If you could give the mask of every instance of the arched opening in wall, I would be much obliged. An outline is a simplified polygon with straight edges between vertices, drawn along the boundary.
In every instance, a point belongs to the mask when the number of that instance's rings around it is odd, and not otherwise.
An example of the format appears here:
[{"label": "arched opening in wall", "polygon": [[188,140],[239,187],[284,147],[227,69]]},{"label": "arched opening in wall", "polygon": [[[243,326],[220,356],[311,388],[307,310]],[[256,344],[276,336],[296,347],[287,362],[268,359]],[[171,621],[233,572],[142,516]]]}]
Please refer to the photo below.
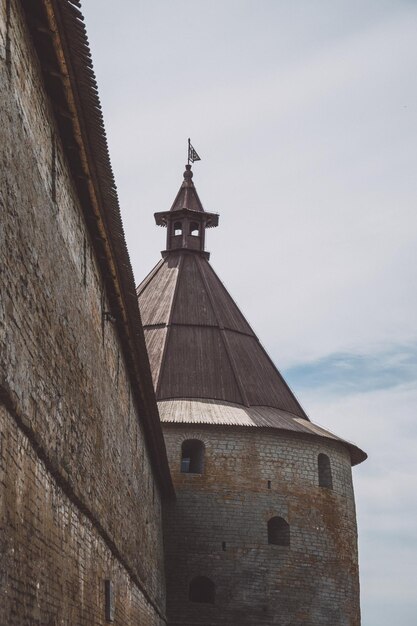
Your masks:
[{"label": "arched opening in wall", "polygon": [[318,456],[318,466],[319,486],[324,487],[329,489],[333,489],[332,476],[331,466],[329,457],[321,452]]},{"label": "arched opening in wall", "polygon": [[276,516],[271,518],[268,522],[268,543],[271,544],[285,546],[290,546],[290,527],[286,520],[281,517]]},{"label": "arched opening in wall", "polygon": [[190,582],[189,589],[189,600],[193,602],[200,603],[207,603],[214,604],[215,600],[215,586],[213,582],[205,576],[200,576],[195,578]]},{"label": "arched opening in wall", "polygon": [[204,470],[204,461],[205,447],[202,441],[195,439],[187,440],[182,443],[181,458],[181,473],[189,473],[202,474]]},{"label": "arched opening in wall", "polygon": [[190,225],[190,235],[193,236],[199,236],[199,224],[196,222],[191,222]]},{"label": "arched opening in wall", "polygon": [[173,223],[173,232],[174,236],[182,235],[182,223],[178,221]]}]

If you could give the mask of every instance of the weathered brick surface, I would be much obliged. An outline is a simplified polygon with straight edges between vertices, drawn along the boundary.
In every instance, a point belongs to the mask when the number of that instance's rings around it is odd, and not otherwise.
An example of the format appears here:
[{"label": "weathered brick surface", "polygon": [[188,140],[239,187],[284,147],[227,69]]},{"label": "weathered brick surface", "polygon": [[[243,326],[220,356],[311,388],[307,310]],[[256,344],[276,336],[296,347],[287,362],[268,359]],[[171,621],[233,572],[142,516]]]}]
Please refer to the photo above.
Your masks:
[{"label": "weathered brick surface", "polygon": [[[0,387],[6,391],[40,456],[48,461],[45,467],[11,424],[3,411],[1,426],[7,454],[1,458],[6,478],[0,485],[3,507],[2,532],[11,533],[7,551],[16,550],[12,577],[8,579],[6,603],[1,602],[4,615],[22,605],[22,613],[1,624],[54,623],[54,614],[62,620],[66,606],[76,606],[78,593],[84,598],[76,617],[56,623],[81,624],[103,623],[91,601],[91,612],[87,605],[101,588],[103,572],[109,568],[126,587],[120,597],[126,601],[126,618],[118,617],[118,624],[134,624],[135,605],[139,605],[141,586],[154,606],[148,613],[164,612],[165,601],[160,492],[154,479],[140,418],[133,403],[129,380],[115,325],[103,320],[102,312],[108,309],[106,295],[75,190],[59,140],[38,65],[17,0],[12,0],[9,25],[6,18],[6,0],[0,0],[0,255],[1,279],[0,324]],[[45,611],[29,617],[39,580],[44,595],[50,583],[54,590],[49,623]],[[133,575],[137,588],[111,555],[109,545]],[[56,564],[48,575],[44,563],[51,563],[56,552]],[[139,624],[157,624],[159,618],[148,618]],[[66,486],[70,501],[61,493],[61,483]],[[13,471],[19,475],[15,491],[13,484]],[[57,475],[58,483],[49,476],[50,467]],[[0,568],[4,577],[6,573],[3,559]],[[13,497],[19,497],[13,510]],[[79,507],[89,514],[84,518]]]},{"label": "weathered brick surface", "polygon": [[[167,563],[167,610],[171,626],[201,624],[307,626],[358,626],[360,622],[356,523],[349,454],[343,445],[331,441],[309,439],[263,429],[223,427],[192,427],[165,424],[164,429],[171,469],[177,492],[177,500],[167,512],[165,523],[165,544]],[[202,475],[180,473],[181,443],[187,439],[199,439],[205,443],[205,469]],[[200,575],[209,577],[216,585],[216,605],[188,602],[188,587],[190,579]],[[268,545],[267,520],[276,515],[285,518],[290,524],[290,547]],[[333,477],[333,490],[318,487],[317,457],[321,451],[330,457]],[[222,550],[222,542],[226,542],[226,550]]]},{"label": "weathered brick surface", "polygon": [[92,523],[64,493],[43,463],[27,438],[4,408],[0,406],[1,433],[0,482],[3,490],[0,506],[1,557],[2,561],[0,587],[0,625],[5,626],[73,626],[77,624],[105,624],[104,580],[109,579],[113,581],[115,592],[115,624],[132,626],[145,625],[160,626],[164,623],[112,553]]}]

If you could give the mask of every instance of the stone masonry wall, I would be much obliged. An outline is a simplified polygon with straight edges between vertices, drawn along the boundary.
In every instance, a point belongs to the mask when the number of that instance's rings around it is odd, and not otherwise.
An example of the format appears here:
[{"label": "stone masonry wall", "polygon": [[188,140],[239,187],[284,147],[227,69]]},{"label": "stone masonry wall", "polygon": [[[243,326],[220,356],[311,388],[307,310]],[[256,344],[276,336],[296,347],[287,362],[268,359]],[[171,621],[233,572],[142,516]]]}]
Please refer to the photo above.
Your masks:
[{"label": "stone masonry wall", "polygon": [[[5,478],[0,484],[2,508],[1,535],[10,538],[1,544],[1,594],[3,615],[14,615],[3,624],[103,624],[103,618],[91,618],[104,574],[112,571],[120,582],[118,606],[126,606],[116,619],[117,624],[160,624],[165,608],[165,591],[161,520],[161,496],[154,478],[140,418],[133,403],[130,385],[115,325],[104,320],[103,312],[108,309],[106,295],[42,81],[40,70],[17,0],[0,0],[0,281],[0,395],[11,411],[1,413],[2,466]],[[147,619],[128,619],[148,598]],[[48,612],[46,608],[48,585],[55,589]],[[40,611],[31,614],[35,590]],[[15,567],[8,576],[5,565],[11,557]],[[55,590],[62,584],[62,595]]]},{"label": "stone masonry wall", "polygon": [[[167,612],[170,626],[224,625],[337,626],[358,626],[360,622],[356,522],[349,453],[344,446],[336,442],[300,437],[267,429],[163,424],[171,470],[178,498],[167,511],[165,522],[165,544],[167,564]],[[199,439],[205,444],[205,465],[203,475],[180,473],[181,445],[185,439]],[[196,603],[188,601],[189,583],[195,576],[206,576],[216,584],[216,604]],[[290,525],[290,546],[268,545],[267,522],[273,516],[283,517]],[[333,475],[333,490],[318,486],[317,457],[322,452],[329,456]]]}]

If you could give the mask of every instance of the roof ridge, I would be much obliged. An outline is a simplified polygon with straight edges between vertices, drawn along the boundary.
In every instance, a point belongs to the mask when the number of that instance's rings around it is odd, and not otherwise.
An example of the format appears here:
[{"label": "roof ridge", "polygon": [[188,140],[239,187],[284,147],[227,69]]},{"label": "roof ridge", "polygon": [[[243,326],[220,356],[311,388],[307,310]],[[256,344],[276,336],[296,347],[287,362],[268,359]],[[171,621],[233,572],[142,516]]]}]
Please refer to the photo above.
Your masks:
[{"label": "roof ridge", "polygon": [[[272,359],[269,355],[259,338],[245,317],[229,292],[208,261],[207,260],[207,265],[211,271],[220,283],[229,297],[233,302],[240,314],[251,331],[251,333],[240,333],[255,338],[260,348],[273,367],[273,368],[280,379],[290,393],[294,398],[300,409],[304,417],[303,419],[310,421],[307,415],[297,397],[284,378],[277,367]],[[234,329],[227,329],[231,332],[241,332]]]},{"label": "roof ridge", "polygon": [[[180,276],[182,271],[184,256],[180,255],[179,259],[177,276],[173,294],[170,307],[169,316],[166,325],[166,335],[161,357],[161,361],[158,380],[155,391],[157,398],[162,384],[163,374],[165,369],[166,363],[165,357],[167,350],[171,333],[172,323],[172,319],[177,295],[178,291],[178,286],[180,282]],[[165,261],[164,259],[161,268]]]},{"label": "roof ridge", "polygon": [[157,264],[156,264],[139,284],[136,288],[136,292],[137,296],[140,296],[141,294],[151,281],[161,268],[164,263],[164,259],[160,259]]},{"label": "roof ridge", "polygon": [[[302,406],[296,395],[286,381],[262,344],[258,337],[256,337],[258,344],[260,348],[264,354],[268,359],[272,365],[275,371],[281,380],[281,381],[294,398],[304,416],[297,416],[310,422],[310,420],[307,415]],[[264,405],[267,406],[269,405]],[[281,409],[284,410],[286,409]]]},{"label": "roof ridge", "polygon": [[204,285],[205,285],[210,302],[213,309],[214,315],[217,321],[223,343],[237,386],[243,402],[245,406],[250,406],[243,386],[237,373],[236,368],[224,330],[224,325],[220,322],[216,303],[207,280],[200,266],[200,259],[197,259],[197,266]]},{"label": "roof ridge", "polygon": [[207,261],[207,267],[216,282],[220,284],[226,296],[226,297],[230,299],[239,315],[250,331],[250,333],[245,333],[236,329],[232,328],[225,327],[225,329],[234,331],[251,336],[252,336],[258,340],[257,336],[253,329],[251,325],[248,321],[233,297],[229,292],[229,291],[208,260]]}]

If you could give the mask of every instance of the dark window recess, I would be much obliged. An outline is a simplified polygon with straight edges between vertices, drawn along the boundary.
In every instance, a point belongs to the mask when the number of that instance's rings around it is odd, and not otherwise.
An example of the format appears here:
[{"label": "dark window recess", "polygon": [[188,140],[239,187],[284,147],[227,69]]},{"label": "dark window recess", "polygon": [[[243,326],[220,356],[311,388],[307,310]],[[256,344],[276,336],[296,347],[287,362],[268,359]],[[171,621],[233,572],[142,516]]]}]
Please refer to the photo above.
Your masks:
[{"label": "dark window recess", "polygon": [[115,607],[114,598],[114,591],[113,582],[110,580],[105,580],[105,616],[106,622],[114,622]]},{"label": "dark window recess", "polygon": [[330,460],[328,456],[322,453],[318,454],[318,468],[319,482],[319,486],[324,488],[333,489],[332,476]]},{"label": "dark window recess", "polygon": [[190,227],[190,235],[193,236],[199,236],[199,224],[195,222],[191,222]]},{"label": "dark window recess", "polygon": [[182,445],[181,464],[181,473],[191,473],[202,474],[204,470],[204,452],[205,450],[203,442],[194,439],[184,441]]},{"label": "dark window recess", "polygon": [[276,516],[278,517],[272,517],[268,522],[268,543],[271,544],[285,546],[290,546],[290,527],[288,523],[283,518]]},{"label": "dark window recess", "polygon": [[226,551],[226,543],[224,540],[222,543],[222,550],[225,551]]},{"label": "dark window recess", "polygon": [[207,603],[214,604],[215,600],[215,586],[213,582],[209,579],[203,576],[194,578],[190,583],[189,588],[189,600],[193,602],[200,603]]},{"label": "dark window recess", "polygon": [[268,485],[268,489],[271,489],[272,484],[270,479],[269,481],[268,479],[267,487]]},{"label": "dark window recess", "polygon": [[173,226],[174,236],[182,235],[182,223],[180,222],[174,222]]}]

